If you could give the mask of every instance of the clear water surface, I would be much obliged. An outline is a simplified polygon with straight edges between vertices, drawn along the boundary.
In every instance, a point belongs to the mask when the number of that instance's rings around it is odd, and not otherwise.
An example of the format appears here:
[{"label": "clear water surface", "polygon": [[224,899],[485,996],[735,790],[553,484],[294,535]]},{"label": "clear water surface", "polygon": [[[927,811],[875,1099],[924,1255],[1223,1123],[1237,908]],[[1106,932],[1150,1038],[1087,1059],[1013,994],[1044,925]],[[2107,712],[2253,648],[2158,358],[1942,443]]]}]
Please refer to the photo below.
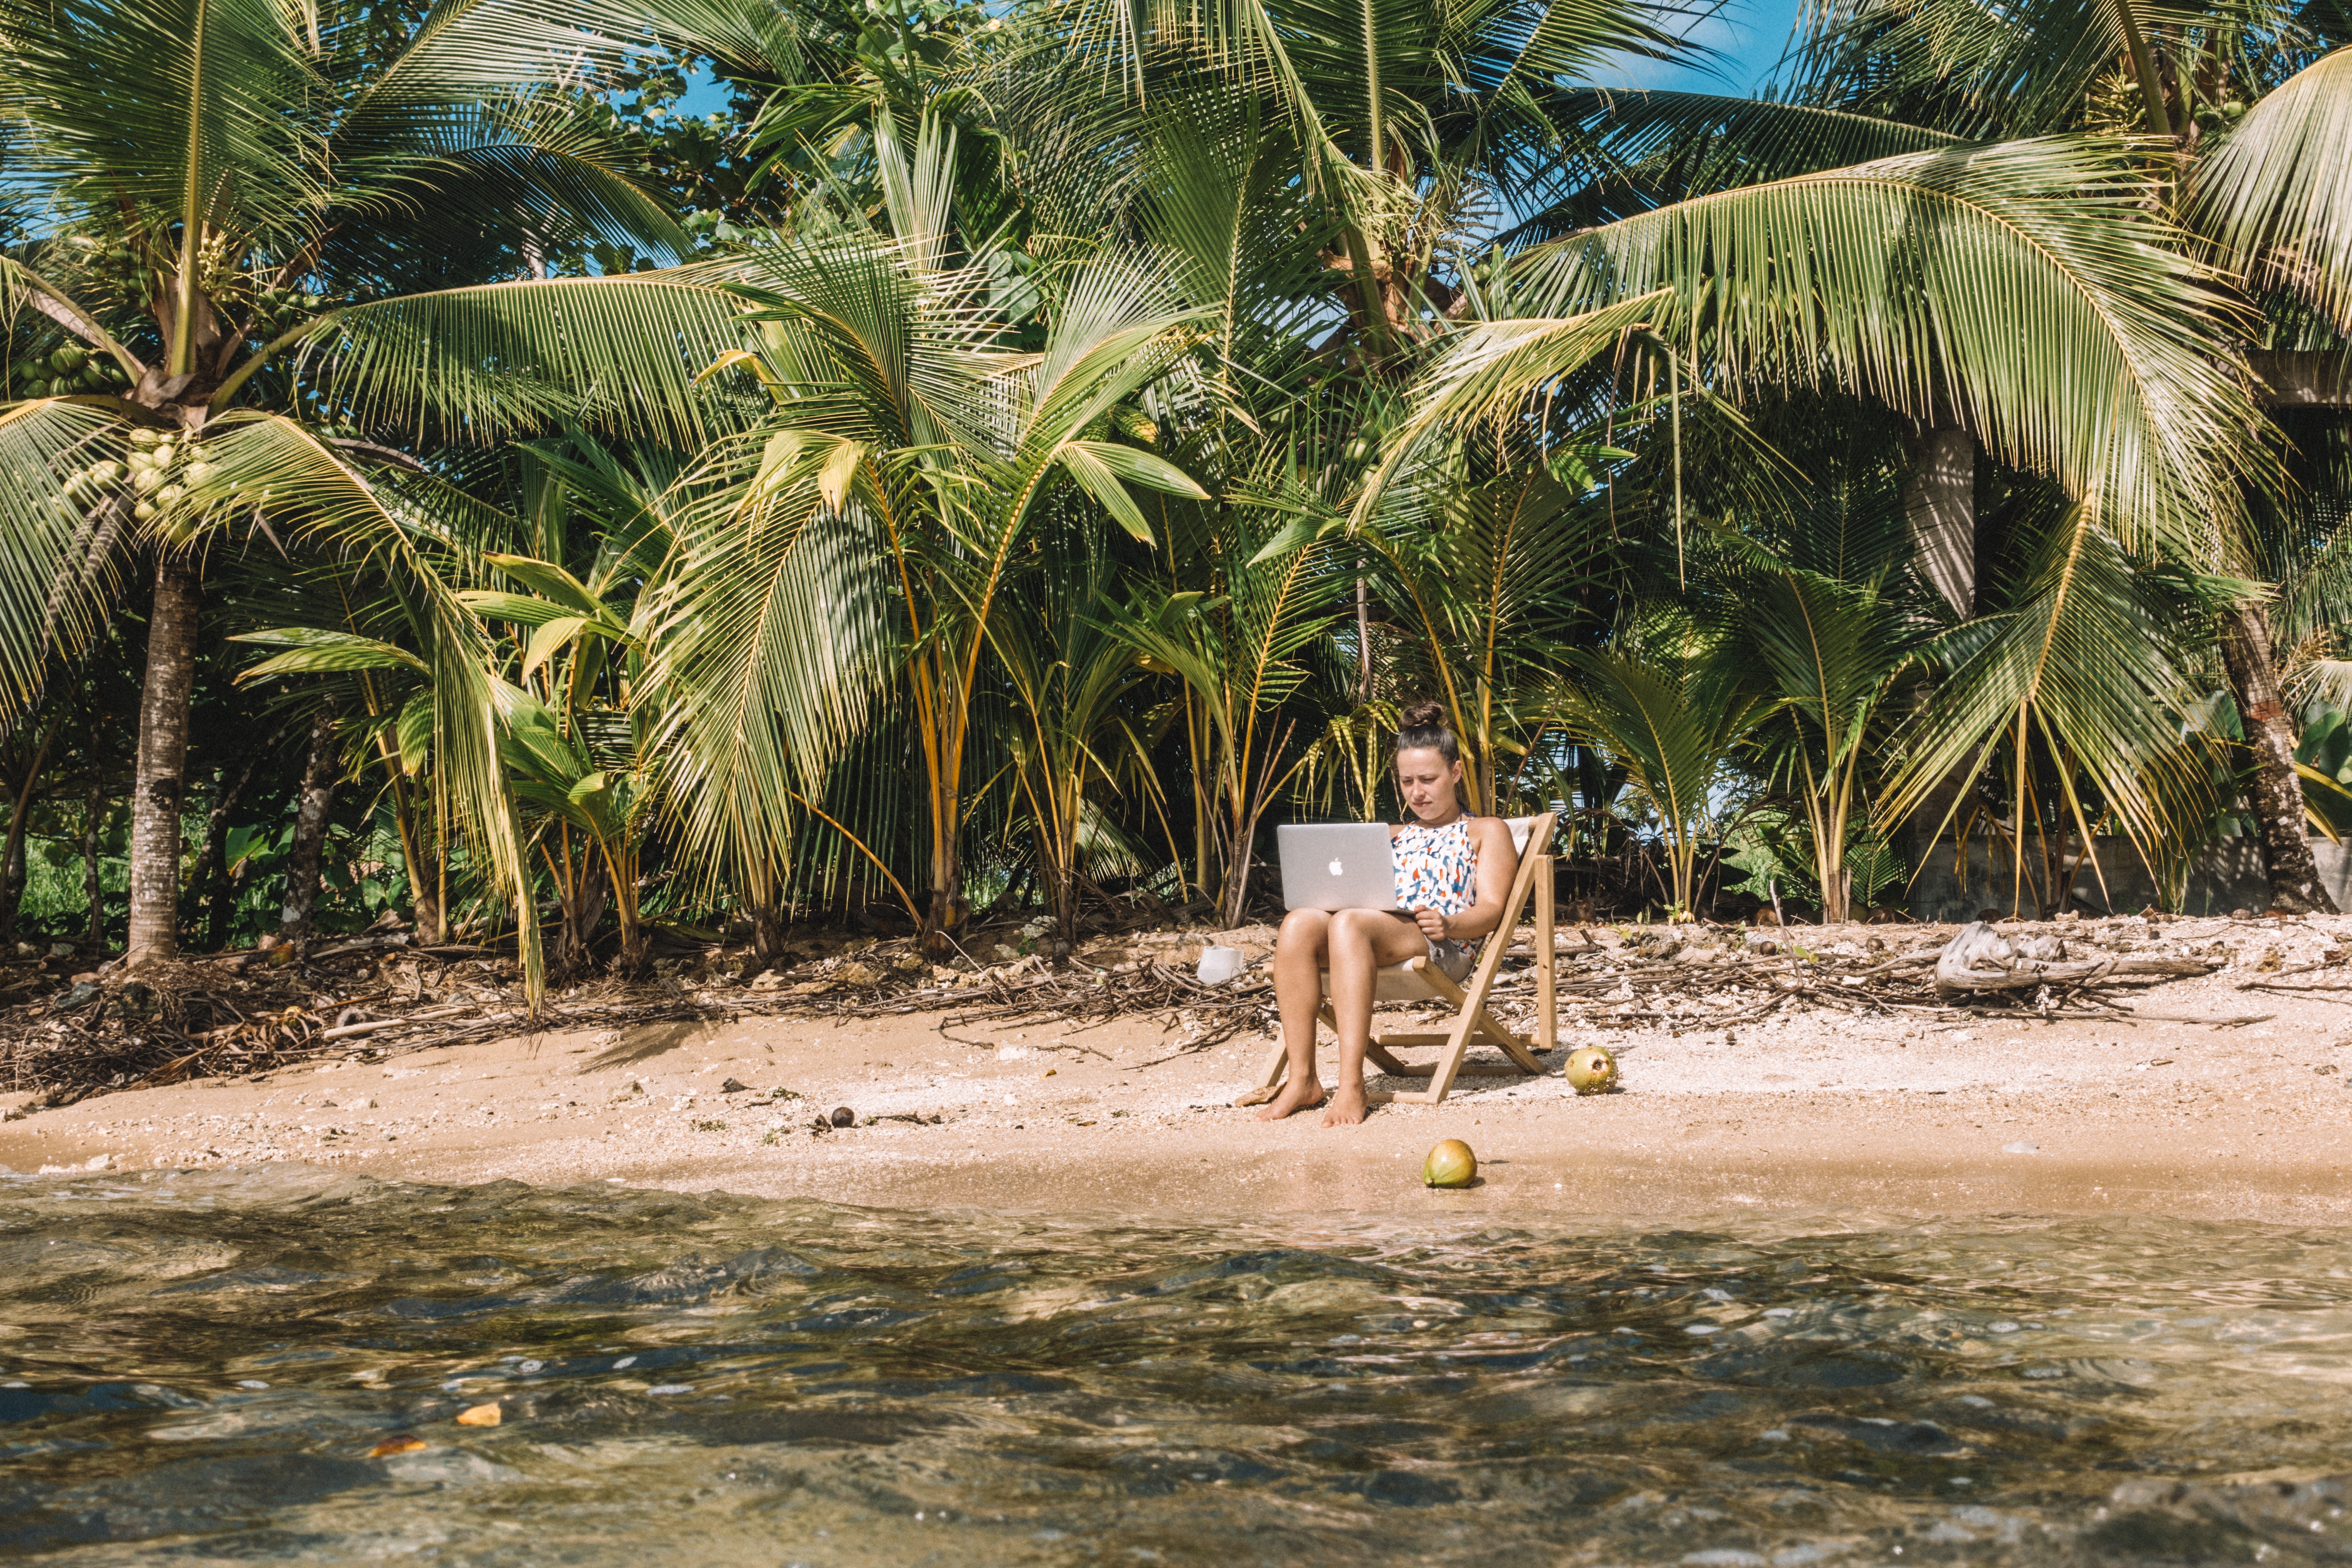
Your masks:
[{"label": "clear water surface", "polygon": [[[1739,1564],[2351,1561],[2352,1235],[2139,1220],[1832,1225],[1726,1219],[1675,1228],[1428,1221],[1171,1223],[858,1209],[633,1191],[396,1185],[285,1166],[196,1174],[0,1180],[0,1555],[72,1563],[257,1562],[648,1564],[1458,1563]],[[459,1426],[457,1413],[489,1404],[499,1426]]]}]

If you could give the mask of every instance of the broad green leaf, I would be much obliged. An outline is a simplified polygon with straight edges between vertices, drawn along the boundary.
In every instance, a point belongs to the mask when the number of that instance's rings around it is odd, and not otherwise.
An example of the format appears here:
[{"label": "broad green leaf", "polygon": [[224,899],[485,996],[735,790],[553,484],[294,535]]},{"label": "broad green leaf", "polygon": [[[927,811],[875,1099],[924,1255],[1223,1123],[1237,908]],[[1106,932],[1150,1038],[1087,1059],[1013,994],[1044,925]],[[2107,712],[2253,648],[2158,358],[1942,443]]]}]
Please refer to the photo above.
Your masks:
[{"label": "broad green leaf", "polygon": [[520,673],[526,678],[553,657],[588,626],[589,623],[584,616],[566,616],[542,623],[532,633],[524,650]]},{"label": "broad green leaf", "polygon": [[1073,441],[1064,444],[1056,455],[1066,472],[1130,535],[1148,545],[1154,539],[1149,523],[1122,483],[1117,471],[1088,449],[1088,444]]},{"label": "broad green leaf", "polygon": [[532,589],[544,597],[566,607],[567,612],[602,620],[606,613],[604,604],[562,565],[517,555],[488,553],[483,558],[500,572]]},{"label": "broad green leaf", "polygon": [[415,694],[402,709],[397,722],[397,743],[403,770],[412,776],[423,774],[430,764],[436,721],[435,704],[432,692],[427,690]]},{"label": "broad green leaf", "polygon": [[1196,481],[1164,458],[1134,447],[1108,442],[1072,441],[1067,447],[1084,451],[1121,480],[1161,491],[1197,500],[1211,499]]},{"label": "broad green leaf", "polygon": [[393,644],[341,631],[307,628],[282,628],[234,636],[227,640],[282,647],[288,650],[247,668],[235,678],[239,682],[284,675],[400,668],[428,673],[431,668],[415,655]]},{"label": "broad green leaf", "polygon": [[536,626],[562,618],[579,618],[576,609],[541,598],[495,590],[460,590],[454,595],[457,601],[485,618]]}]

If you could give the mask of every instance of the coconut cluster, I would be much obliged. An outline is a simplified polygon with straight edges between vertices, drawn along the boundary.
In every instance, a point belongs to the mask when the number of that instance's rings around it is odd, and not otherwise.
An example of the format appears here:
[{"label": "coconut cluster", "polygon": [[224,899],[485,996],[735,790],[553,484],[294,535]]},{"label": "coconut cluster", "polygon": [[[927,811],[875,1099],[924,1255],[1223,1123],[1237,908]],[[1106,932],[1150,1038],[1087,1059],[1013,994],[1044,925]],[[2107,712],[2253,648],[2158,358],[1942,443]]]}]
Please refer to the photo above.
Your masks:
[{"label": "coconut cluster", "polygon": [[128,385],[128,377],[110,358],[70,342],[44,353],[37,353],[9,363],[8,384],[15,397],[26,399],[100,394]]},{"label": "coconut cluster", "polygon": [[[75,477],[85,488],[110,486],[116,478],[127,476],[134,500],[133,515],[141,521],[150,521],[180,503],[191,488],[204,484],[216,470],[206,447],[191,437],[142,429],[132,432],[123,468],[115,475],[102,475],[100,470],[117,468],[110,462],[99,464]],[[69,481],[66,491],[70,498],[76,494],[76,482]]]}]

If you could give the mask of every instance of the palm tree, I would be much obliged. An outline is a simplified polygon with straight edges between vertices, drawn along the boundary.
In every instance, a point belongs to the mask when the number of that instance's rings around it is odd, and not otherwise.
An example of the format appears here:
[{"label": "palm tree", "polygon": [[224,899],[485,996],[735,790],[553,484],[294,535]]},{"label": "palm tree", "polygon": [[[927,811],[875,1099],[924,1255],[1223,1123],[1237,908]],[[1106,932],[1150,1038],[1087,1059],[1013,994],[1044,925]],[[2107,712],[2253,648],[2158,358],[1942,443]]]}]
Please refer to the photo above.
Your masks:
[{"label": "palm tree", "polygon": [[2032,141],[1894,157],[1698,195],[1531,247],[1516,258],[1486,321],[1444,342],[1382,466],[1402,472],[1432,437],[1517,419],[1636,325],[1685,362],[1681,375],[1727,395],[1827,382],[1918,417],[1958,407],[1989,448],[2016,468],[2044,472],[2084,501],[2065,515],[2064,540],[2005,641],[1956,672],[1907,778],[1881,806],[1901,815],[2009,719],[2032,715],[2146,837],[2162,833],[2161,793],[2141,783],[2147,763],[2177,748],[2166,718],[2171,677],[2159,643],[2130,645],[2120,660],[2086,637],[2086,577],[2069,569],[2114,538],[2192,560],[2212,559],[2216,515],[2226,515],[2247,473],[2240,432],[2255,416],[2230,369],[2229,324],[2212,270],[2190,258],[2181,232],[2139,206],[2137,169],[2126,149],[2085,142]]},{"label": "palm tree", "polygon": [[[2352,188],[2342,153],[2352,123],[2352,47],[2317,59],[2255,103],[2189,174],[2187,195],[2189,219],[2219,247],[2252,291],[2272,302],[2270,342],[2249,355],[2273,410],[2316,405],[2352,406],[2352,381],[2344,374],[2352,342]],[[2334,911],[2334,901],[2318,878],[2304,821],[2309,809],[2296,767],[2297,733],[2290,722],[2270,605],[2249,598],[2226,612],[2220,645],[2255,763],[2252,794],[2274,905]],[[2264,556],[2275,563],[2279,533],[2343,532],[2340,477],[2306,465],[2302,474],[2315,500],[2334,491],[2334,528],[2326,530],[2320,505],[2283,509],[2255,499],[2246,546],[2233,558],[2261,572]],[[2304,448],[2342,438],[2346,416],[2337,412],[2331,431],[2308,432]],[[2143,99],[2153,123],[2163,110],[2159,93]],[[2318,318],[2296,333],[2294,317]]]},{"label": "palm tree", "polygon": [[[1789,92],[1795,105],[1745,105],[1744,142],[1775,163],[1838,161],[1858,136],[1907,132],[1974,141],[2086,131],[2147,137],[2144,173],[2179,231],[2173,244],[2218,259],[2262,309],[2223,317],[2222,366],[2252,381],[2269,410],[2352,402],[2341,367],[2347,270],[2347,187],[2341,172],[2345,83],[2352,69],[2339,21],[2325,9],[2275,5],[2156,9],[2137,1],[2004,11],[1971,0],[1849,0],[1817,11]],[[2297,736],[2283,693],[2268,606],[2252,596],[2221,610],[2218,644],[2253,762],[2250,790],[2274,904],[2292,909],[2333,908],[2315,875],[2293,759]],[[1970,418],[1954,407],[1927,416],[1916,508],[1926,546],[1954,559],[1955,602],[1965,615],[1972,578]],[[2160,541],[2174,560],[2260,579],[2258,527],[2279,480],[2274,474],[2243,499],[2217,494],[2213,537]],[[2122,679],[2100,701],[2129,701],[2127,687],[2162,685],[2161,669],[2121,646],[2094,655]],[[1686,103],[1664,106],[1664,118],[1682,120],[1685,159],[1702,138],[1688,133],[1711,109]],[[2114,514],[2095,509],[2074,515],[2076,530],[2118,530]],[[2096,645],[2070,637],[2044,642],[2042,661]],[[2153,731],[2132,738],[2162,757],[2168,738]],[[2020,626],[2068,624],[2030,606]],[[2120,757],[2094,768],[2114,784],[2126,763]],[[2058,579],[2048,579],[2046,592],[2080,599]],[[2095,669],[2079,672],[2085,695],[2099,687]],[[2135,547],[2147,540],[2126,525],[2118,535]]]},{"label": "palm tree", "polygon": [[1580,594],[1617,566],[1605,507],[1592,503],[1601,461],[1631,456],[1617,449],[1567,443],[1518,462],[1482,443],[1465,443],[1420,476],[1356,535],[1381,561],[1381,591],[1394,650],[1382,674],[1398,689],[1434,692],[1465,746],[1465,780],[1475,810],[1490,814],[1504,809],[1506,758],[1527,749],[1533,713],[1523,698],[1551,685],[1591,609]]},{"label": "palm tree", "polygon": [[1797,784],[1808,824],[1825,923],[1842,923],[1851,917],[1846,854],[1854,828],[1868,814],[1862,792],[1873,771],[1872,742],[1885,738],[1879,710],[1922,648],[1928,623],[1903,605],[1877,574],[1854,582],[1772,561],[1747,581],[1739,619],[1744,642],[1759,653],[1789,724],[1777,750],[1775,773]]},{"label": "palm tree", "polygon": [[[333,533],[395,557],[407,549],[368,475],[404,437],[489,438],[562,411],[692,435],[704,426],[689,377],[735,342],[735,307],[706,275],[541,279],[499,287],[440,288],[448,278],[541,273],[548,248],[602,233],[679,247],[684,238],[656,201],[609,165],[604,146],[554,85],[647,35],[647,23],[587,6],[520,12],[472,0],[446,0],[404,37],[365,7],[282,7],[254,0],[87,0],[60,5],[8,1],[0,6],[0,112],[12,125],[12,181],[45,212],[47,227],[0,260],[0,302],[39,311],[75,345],[49,355],[60,372],[0,412],[0,520],[11,544],[0,594],[0,661],[12,709],[27,700],[50,653],[84,643],[112,605],[112,579],[131,558],[148,563],[153,577],[132,836],[130,956],[141,963],[175,951],[181,796],[189,696],[207,556],[236,533],[276,527]],[[446,657],[478,667],[434,683],[446,702],[436,721],[466,816],[509,887],[520,886],[510,814],[500,795],[471,613],[442,596]],[[62,375],[64,362],[86,354],[110,372]]]},{"label": "palm tree", "polygon": [[1348,313],[1345,340],[1359,362],[1400,377],[1461,295],[1451,277],[1469,236],[1498,215],[1546,207],[1581,174],[1576,105],[1559,88],[1623,57],[1677,58],[1686,53],[1653,6],[1623,0],[1570,5],[1548,0],[1480,0],[1442,8],[1400,0],[1246,0],[1200,8],[1045,7],[1028,15],[1031,47],[1008,49],[982,79],[1019,140],[1055,153],[1055,172],[1035,183],[1043,226],[1097,222],[1106,186],[1139,173],[1131,153],[1139,123],[1195,112],[1185,100],[1204,82],[1250,99],[1252,122],[1278,129],[1291,161],[1279,203],[1310,197],[1318,219],[1307,231]]},{"label": "palm tree", "polygon": [[1307,655],[1331,627],[1337,572],[1327,546],[1270,550],[1263,519],[1241,509],[1204,510],[1171,527],[1171,556],[1190,564],[1184,577],[1203,587],[1156,585],[1138,591],[1128,605],[1105,604],[1097,613],[1108,630],[1150,669],[1179,683],[1178,714],[1194,786],[1194,885],[1213,894],[1221,922],[1240,925],[1247,904],[1255,844],[1261,821],[1315,759],[1315,741],[1296,746],[1299,718],[1283,709],[1307,683],[1311,671]]},{"label": "palm tree", "polygon": [[[1199,499],[1204,492],[1178,468],[1143,446],[1112,438],[1111,412],[1172,365],[1194,313],[1176,304],[1152,268],[1110,252],[1068,269],[1045,293],[1003,289],[998,251],[956,227],[953,132],[927,118],[913,149],[902,153],[887,118],[874,122],[889,234],[845,226],[763,247],[734,289],[760,339],[722,363],[764,386],[770,405],[760,430],[714,455],[740,479],[680,545],[698,562],[654,612],[667,646],[652,674],[680,702],[678,732],[696,785],[681,806],[686,850],[716,861],[762,824],[757,800],[787,797],[824,756],[761,712],[762,696],[787,672],[808,669],[844,625],[859,637],[885,626],[919,747],[924,803],[925,936],[931,942],[961,919],[966,760],[989,631],[1041,498],[1066,483],[1139,539],[1151,534],[1129,485]],[[871,554],[886,570],[853,580],[859,600],[823,605],[827,621],[806,620],[805,563],[828,548]],[[861,705],[842,700],[824,717],[835,739],[857,728]],[[1024,320],[1038,316],[1039,347],[1012,346]],[[871,688],[871,659],[846,676]]]}]

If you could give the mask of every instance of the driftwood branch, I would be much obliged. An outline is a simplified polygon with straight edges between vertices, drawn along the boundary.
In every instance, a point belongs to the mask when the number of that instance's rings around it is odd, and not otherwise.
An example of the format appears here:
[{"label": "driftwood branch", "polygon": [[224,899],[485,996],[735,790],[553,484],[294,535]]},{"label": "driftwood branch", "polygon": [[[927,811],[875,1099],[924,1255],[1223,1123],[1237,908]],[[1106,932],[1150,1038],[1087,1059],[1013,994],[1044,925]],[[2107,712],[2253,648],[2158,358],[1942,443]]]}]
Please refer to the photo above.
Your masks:
[{"label": "driftwood branch", "polygon": [[2052,938],[2033,939],[2021,952],[1986,922],[1975,921],[1961,929],[1936,960],[1934,979],[1937,991],[1945,994],[2033,989],[2044,985],[2086,985],[2120,978],[2163,978],[2210,973],[2217,964],[2202,960],[2104,956],[2095,960],[2067,962],[2063,945]]}]

